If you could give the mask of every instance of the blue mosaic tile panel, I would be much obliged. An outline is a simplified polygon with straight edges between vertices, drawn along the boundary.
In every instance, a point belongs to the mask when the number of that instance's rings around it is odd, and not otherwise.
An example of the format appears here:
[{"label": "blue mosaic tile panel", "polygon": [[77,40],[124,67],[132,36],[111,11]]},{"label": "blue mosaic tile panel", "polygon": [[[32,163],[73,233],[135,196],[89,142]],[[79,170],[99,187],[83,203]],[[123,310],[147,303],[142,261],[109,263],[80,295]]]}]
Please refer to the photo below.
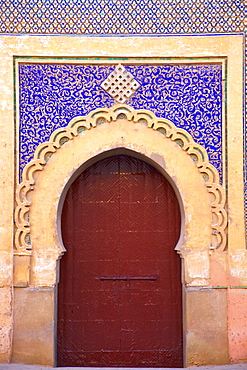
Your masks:
[{"label": "blue mosaic tile panel", "polygon": [[[130,72],[141,85],[137,92],[125,103],[137,109],[145,108],[152,111],[159,117],[170,119],[175,125],[188,131],[197,142],[206,148],[211,162],[218,170],[222,177],[222,76],[221,65],[217,64],[193,65],[125,65],[126,69]],[[39,144],[48,140],[52,132],[57,128],[66,126],[73,117],[87,114],[92,110],[104,106],[109,107],[113,105],[115,101],[99,86],[114,69],[113,65],[48,64],[21,64],[19,67],[20,125],[19,129],[20,175],[25,165],[33,158],[34,151]]]},{"label": "blue mosaic tile panel", "polygon": [[0,32],[5,33],[63,34],[148,34],[173,33],[200,33],[223,32],[238,32],[244,30],[245,4],[244,0],[128,0],[18,0],[1,0],[1,9]]}]

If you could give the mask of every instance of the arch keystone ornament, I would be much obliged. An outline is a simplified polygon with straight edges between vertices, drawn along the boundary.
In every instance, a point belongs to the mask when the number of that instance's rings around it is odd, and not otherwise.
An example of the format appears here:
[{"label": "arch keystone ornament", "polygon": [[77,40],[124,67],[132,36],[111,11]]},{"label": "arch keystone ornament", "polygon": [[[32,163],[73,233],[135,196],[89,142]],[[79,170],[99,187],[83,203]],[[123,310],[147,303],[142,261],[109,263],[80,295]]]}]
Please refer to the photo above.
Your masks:
[{"label": "arch keystone ornament", "polygon": [[[152,132],[157,132],[152,140],[164,140],[164,147],[168,141],[173,143],[174,155],[178,154],[182,156],[187,163],[195,167],[199,175],[198,179],[202,179],[208,195],[211,218],[211,241],[207,247],[210,254],[215,250],[225,251],[227,244],[226,234],[227,216],[225,208],[225,191],[221,185],[218,172],[214,166],[210,164],[206,150],[200,145],[195,143],[191,135],[184,130],[178,128],[169,120],[157,117],[151,112],[147,110],[137,110],[125,105],[114,105],[113,107],[96,109],[86,116],[79,116],[72,119],[66,128],[60,128],[52,134],[49,141],[39,145],[34,155],[34,159],[27,164],[22,175],[22,182],[17,186],[16,195],[15,223],[16,227],[15,240],[15,255],[32,255],[33,244],[31,239],[33,223],[31,210],[33,205],[32,201],[40,175],[50,164],[51,160],[55,159],[62,147],[65,147],[76,140],[80,140],[80,151],[84,152],[83,144],[89,134],[92,139],[92,134],[106,125],[109,132],[109,142],[101,146],[97,144],[97,149],[95,153],[87,149],[88,155],[87,160],[96,155],[111,149],[124,148],[138,152],[142,154],[145,143],[142,138],[148,137],[151,141]],[[126,144],[121,130],[125,132],[132,130],[139,143]],[[72,168],[65,180],[65,185],[74,170]],[[63,252],[63,247],[59,246],[58,258]],[[147,157],[154,158],[153,154],[148,155],[144,153]],[[179,167],[177,173],[175,177],[179,178]],[[186,230],[186,221],[189,226],[190,220],[186,220],[185,225]],[[176,165],[180,166],[178,158]],[[192,188],[197,185],[191,183]],[[121,136],[117,138],[119,131]],[[165,173],[167,163],[164,167]],[[183,196],[181,194],[183,206]]]}]

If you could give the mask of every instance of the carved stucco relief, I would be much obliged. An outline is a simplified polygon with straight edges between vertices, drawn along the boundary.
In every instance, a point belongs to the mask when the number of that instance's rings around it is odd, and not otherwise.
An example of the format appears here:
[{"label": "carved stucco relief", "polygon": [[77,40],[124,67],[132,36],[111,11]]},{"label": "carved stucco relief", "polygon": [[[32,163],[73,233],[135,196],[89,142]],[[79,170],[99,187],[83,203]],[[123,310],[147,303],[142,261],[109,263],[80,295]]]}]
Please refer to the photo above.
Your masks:
[{"label": "carved stucco relief", "polygon": [[114,98],[116,102],[121,103],[125,103],[128,98],[141,86],[134,78],[132,74],[127,71],[123,65],[119,64],[114,70],[107,78],[107,79],[102,82],[101,86],[104,90],[108,92],[108,94]]},{"label": "carved stucco relief", "polygon": [[152,130],[158,131],[162,135],[176,143],[194,162],[204,180],[211,202],[212,222],[211,226],[212,230],[212,239],[210,251],[218,250],[222,251],[226,249],[227,242],[226,237],[227,215],[225,208],[225,192],[220,183],[218,171],[209,163],[208,156],[205,149],[200,145],[195,143],[191,135],[184,130],[178,128],[170,121],[166,119],[156,117],[152,112],[145,110],[137,110],[125,105],[117,105],[110,108],[96,109],[86,116],[79,116],[72,119],[66,128],[57,129],[51,136],[49,141],[39,145],[32,160],[27,164],[23,172],[22,181],[17,187],[16,194],[16,198],[15,223],[16,227],[15,240],[15,255],[31,255],[32,251],[32,244],[30,238],[30,230],[31,226],[30,211],[32,204],[30,195],[35,189],[36,180],[39,175],[39,171],[43,170],[50,157],[67,141],[72,140],[82,132],[95,128],[99,125],[122,118],[134,123],[137,122],[142,123]]}]

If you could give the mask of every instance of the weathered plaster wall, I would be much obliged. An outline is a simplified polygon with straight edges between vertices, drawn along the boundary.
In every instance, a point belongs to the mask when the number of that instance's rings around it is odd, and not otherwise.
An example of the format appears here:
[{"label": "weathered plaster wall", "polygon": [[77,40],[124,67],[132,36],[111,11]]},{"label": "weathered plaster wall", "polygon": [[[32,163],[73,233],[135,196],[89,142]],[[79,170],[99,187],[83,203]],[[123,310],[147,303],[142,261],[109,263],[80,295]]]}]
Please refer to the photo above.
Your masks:
[{"label": "weathered plaster wall", "polygon": [[0,362],[4,363],[9,361],[11,355],[12,333],[13,322],[12,319],[12,303],[13,305],[12,296],[13,296],[12,291],[12,287],[8,285],[0,288],[0,298],[1,302],[0,315]]},{"label": "weathered plaster wall", "polygon": [[11,360],[13,362],[19,362],[44,365],[53,365],[54,345],[54,286],[49,287],[43,287],[15,288],[14,295],[15,295],[14,304],[14,324],[15,334],[13,340],[13,352]]},{"label": "weathered plaster wall", "polygon": [[[14,198],[14,127],[13,105],[14,103],[13,74],[13,70],[10,65],[12,58],[4,47],[0,57],[1,70],[0,77],[0,94],[3,98],[0,102],[0,128],[1,126],[0,145],[1,171],[0,182],[1,213],[0,218],[0,297],[0,362],[9,362],[11,354],[12,326],[12,300],[13,296],[12,288],[13,262],[13,220]],[[0,39],[0,44],[3,42]]]},{"label": "weathered plaster wall", "polygon": [[199,365],[216,365],[227,364],[229,360],[228,348],[227,323],[227,289],[197,288],[187,288],[185,301],[187,318],[187,366]]},{"label": "weathered plaster wall", "polygon": [[235,289],[230,289],[228,293],[228,306],[229,344],[229,350],[230,360],[234,362],[247,362],[247,343],[246,339],[247,335],[247,316],[246,312],[247,302],[247,290],[244,288],[237,288]]}]

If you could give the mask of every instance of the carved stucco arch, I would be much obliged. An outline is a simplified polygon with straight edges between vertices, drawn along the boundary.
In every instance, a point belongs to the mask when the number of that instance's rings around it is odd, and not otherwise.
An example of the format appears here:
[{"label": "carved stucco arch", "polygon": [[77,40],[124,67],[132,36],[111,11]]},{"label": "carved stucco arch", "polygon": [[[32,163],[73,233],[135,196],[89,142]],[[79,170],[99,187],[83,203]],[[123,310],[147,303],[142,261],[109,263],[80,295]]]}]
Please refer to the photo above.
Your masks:
[{"label": "carved stucco arch", "polygon": [[[226,231],[227,217],[225,209],[225,192],[219,182],[219,175],[216,169],[210,164],[205,149],[200,145],[196,144],[190,135],[185,131],[176,127],[171,121],[156,117],[152,112],[145,110],[136,110],[124,105],[117,105],[110,108],[97,109],[86,116],[73,118],[67,127],[56,130],[51,136],[50,141],[39,145],[35,153],[34,158],[24,169],[21,184],[17,187],[16,198],[17,205],[15,213],[16,232],[15,243],[15,255],[32,255],[32,270],[31,279],[33,284],[44,285],[55,282],[55,266],[57,259],[64,253],[58,233],[58,209],[59,201],[66,185],[77,170],[91,158],[110,150],[118,148],[126,148],[142,155],[154,162],[167,173],[174,183],[180,194],[184,210],[184,237],[178,249],[184,258],[203,258],[207,260],[209,253],[216,249],[225,251],[226,245]],[[208,279],[209,272],[202,273],[197,273]]]}]

